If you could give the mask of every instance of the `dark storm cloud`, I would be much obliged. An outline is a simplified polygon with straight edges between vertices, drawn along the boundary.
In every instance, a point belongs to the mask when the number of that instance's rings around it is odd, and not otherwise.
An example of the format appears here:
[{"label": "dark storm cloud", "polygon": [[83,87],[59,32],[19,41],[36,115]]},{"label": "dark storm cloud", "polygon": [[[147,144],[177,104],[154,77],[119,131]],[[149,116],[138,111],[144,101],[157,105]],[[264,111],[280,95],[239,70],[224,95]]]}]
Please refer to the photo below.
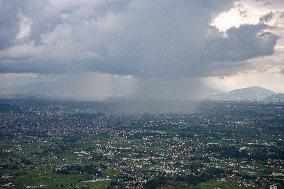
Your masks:
[{"label": "dark storm cloud", "polygon": [[[232,2],[227,0],[163,1],[159,0],[155,1],[126,0],[114,1],[90,1],[86,0],[82,1],[31,1],[26,0],[22,1],[1,1],[2,19],[5,26],[0,29],[1,36],[0,67],[1,72],[15,72],[56,73],[91,70],[115,74],[130,74],[139,77],[176,78],[218,75],[226,75],[240,68],[237,62],[260,56],[272,55],[278,37],[264,30],[268,27],[264,24],[252,25],[244,25],[239,28],[231,28],[226,34],[219,32],[215,27],[208,25],[216,15],[232,7]],[[19,13],[31,21],[28,39],[15,41],[19,29]],[[226,73],[221,69],[230,64],[230,72]],[[9,15],[13,15],[8,19],[3,19]]]},{"label": "dark storm cloud", "polygon": [[17,34],[19,28],[18,26],[19,18],[16,12],[20,11],[18,9],[17,3],[21,4],[20,3],[19,1],[15,1],[11,0],[11,1],[0,0],[0,49],[6,48],[13,44],[13,40],[14,40]]}]

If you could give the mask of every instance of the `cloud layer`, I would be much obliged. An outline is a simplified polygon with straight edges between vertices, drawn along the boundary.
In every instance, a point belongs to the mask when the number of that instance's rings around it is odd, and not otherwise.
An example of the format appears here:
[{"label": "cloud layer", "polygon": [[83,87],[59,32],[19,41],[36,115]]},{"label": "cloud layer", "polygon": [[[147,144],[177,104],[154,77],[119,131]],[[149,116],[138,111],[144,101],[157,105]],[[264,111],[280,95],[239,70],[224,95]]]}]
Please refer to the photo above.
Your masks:
[{"label": "cloud layer", "polygon": [[[262,23],[254,25],[243,25],[238,28],[232,28],[225,34],[210,24],[215,16],[232,7],[232,2],[227,0],[166,1],[122,0],[117,1],[87,0],[58,1],[52,0],[38,1],[24,0],[20,1],[14,0],[9,1],[1,0],[0,5],[1,18],[0,39],[1,48],[0,55],[0,72],[64,73],[90,70],[114,74],[133,75],[142,78],[148,77],[161,78],[168,78],[195,77],[230,74],[239,68],[239,61],[241,61],[260,56],[271,55],[277,40],[277,36],[268,32],[263,32],[269,27]],[[223,68],[230,67],[229,73],[224,73]]]},{"label": "cloud layer", "polygon": [[281,38],[284,34],[281,28],[283,3],[279,0],[237,0],[182,0],[178,1],[166,0],[45,0],[38,1],[29,0],[0,0],[0,94],[19,94],[45,96],[52,96],[56,98],[67,98],[101,100],[113,97],[124,97],[137,99],[147,100],[155,99],[186,100],[190,101],[216,91],[205,84],[206,78],[225,78],[247,70],[254,70],[274,68],[279,73],[284,67],[279,62],[283,56],[281,49]]}]

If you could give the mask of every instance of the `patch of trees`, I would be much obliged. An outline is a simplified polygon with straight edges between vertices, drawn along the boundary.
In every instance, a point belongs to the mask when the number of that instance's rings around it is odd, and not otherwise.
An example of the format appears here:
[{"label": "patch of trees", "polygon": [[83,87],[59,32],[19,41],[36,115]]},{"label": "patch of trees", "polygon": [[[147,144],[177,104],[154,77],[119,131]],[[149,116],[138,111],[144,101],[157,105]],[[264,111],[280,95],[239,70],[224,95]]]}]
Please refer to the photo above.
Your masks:
[{"label": "patch of trees", "polygon": [[72,172],[77,172],[93,175],[102,176],[102,171],[97,169],[94,164],[90,164],[88,165],[83,166],[79,165],[72,165],[68,166],[63,169],[57,170],[56,172],[57,174],[61,174],[66,175],[71,173]]},{"label": "patch of trees", "polygon": [[164,177],[160,177],[156,178],[146,183],[144,188],[147,189],[155,189],[160,188],[167,183],[167,179]]}]

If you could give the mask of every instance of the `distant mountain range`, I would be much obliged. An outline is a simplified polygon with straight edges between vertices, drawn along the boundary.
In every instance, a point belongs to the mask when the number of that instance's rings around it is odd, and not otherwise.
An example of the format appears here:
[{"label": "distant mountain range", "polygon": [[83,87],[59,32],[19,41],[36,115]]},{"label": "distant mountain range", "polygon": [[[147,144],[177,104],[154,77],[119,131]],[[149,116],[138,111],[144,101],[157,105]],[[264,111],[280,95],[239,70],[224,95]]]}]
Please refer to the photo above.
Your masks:
[{"label": "distant mountain range", "polygon": [[[146,111],[149,106],[151,110],[162,109],[167,109],[167,104],[176,111],[182,109],[188,109],[187,106],[192,105],[196,102],[205,100],[205,101],[209,100],[216,101],[248,101],[271,102],[284,102],[284,93],[276,93],[270,90],[261,87],[255,86],[251,87],[237,89],[227,92],[223,92],[211,89],[209,92],[200,94],[200,98],[188,100],[176,99],[145,99],[129,98],[113,97],[107,98],[102,101],[91,100],[85,99],[76,99],[71,96],[64,97],[58,98],[48,95],[44,96],[40,95],[29,95],[7,94],[0,94],[0,99],[11,99],[34,100],[47,100],[80,101],[86,101],[102,103],[115,103],[116,105],[123,106],[124,104],[129,105],[133,105],[135,109],[139,108]],[[133,107],[128,107],[129,111],[133,109]]]},{"label": "distant mountain range", "polygon": [[274,102],[280,102],[278,101],[284,102],[284,94],[280,93],[276,93],[270,90],[260,87],[256,86],[252,86],[252,87],[237,89],[227,92],[223,93],[221,93],[212,97],[213,100],[226,100],[245,101],[255,101]]}]

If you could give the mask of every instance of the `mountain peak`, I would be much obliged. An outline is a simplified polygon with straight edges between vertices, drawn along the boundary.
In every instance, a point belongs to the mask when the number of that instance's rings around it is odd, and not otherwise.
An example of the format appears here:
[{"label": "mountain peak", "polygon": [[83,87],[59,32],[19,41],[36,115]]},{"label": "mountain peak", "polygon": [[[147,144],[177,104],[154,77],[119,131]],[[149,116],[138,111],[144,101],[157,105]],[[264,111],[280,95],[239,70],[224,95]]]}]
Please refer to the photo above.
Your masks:
[{"label": "mountain peak", "polygon": [[221,94],[221,96],[217,97],[218,99],[225,100],[241,100],[241,101],[245,100],[254,101],[263,100],[269,96],[276,94],[273,91],[266,89],[262,87],[256,86],[250,86],[252,87],[240,88],[242,89],[237,89]]},{"label": "mountain peak", "polygon": [[268,89],[262,87],[256,86],[249,86],[251,87],[247,87],[233,90],[228,93],[230,93],[238,91],[242,91],[257,92],[263,92],[272,94],[276,94],[274,92]]},{"label": "mountain peak", "polygon": [[253,86],[244,88],[238,89],[236,89],[226,93],[225,96],[231,98],[229,99],[246,100],[262,100],[271,95],[275,94],[273,91],[266,89],[262,87],[256,86]]}]

